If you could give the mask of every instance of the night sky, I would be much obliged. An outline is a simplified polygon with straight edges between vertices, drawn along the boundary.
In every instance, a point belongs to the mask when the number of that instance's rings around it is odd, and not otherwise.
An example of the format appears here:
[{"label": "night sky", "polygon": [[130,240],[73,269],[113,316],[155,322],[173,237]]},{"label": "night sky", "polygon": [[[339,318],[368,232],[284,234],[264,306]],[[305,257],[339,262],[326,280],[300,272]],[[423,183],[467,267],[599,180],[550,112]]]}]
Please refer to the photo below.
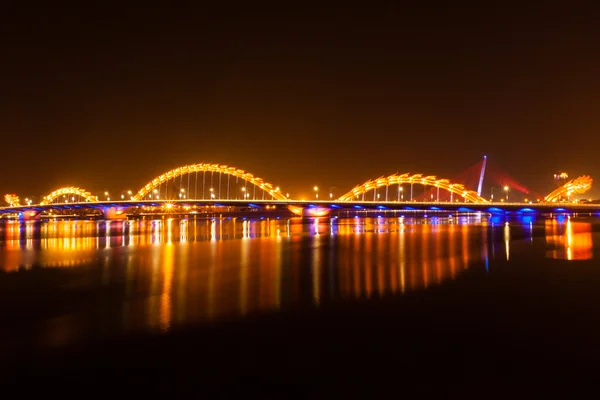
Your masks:
[{"label": "night sky", "polygon": [[309,195],[314,184],[341,194],[362,181],[397,172],[419,172],[452,178],[487,156],[490,162],[520,183],[541,193],[552,191],[552,174],[563,169],[573,177],[588,173],[599,181],[592,194],[600,194],[599,134],[600,122],[600,15],[592,2],[563,2],[559,5],[442,7],[373,5],[363,1],[363,8],[346,3],[311,7],[303,2],[264,6],[252,1],[244,7],[228,2],[220,8],[91,8],[1,9],[0,18],[2,60],[0,64],[1,194],[16,193],[22,197],[39,196],[65,185],[78,185],[92,191],[136,190],[161,172],[189,163],[208,162],[232,165],[261,176],[297,198]]}]

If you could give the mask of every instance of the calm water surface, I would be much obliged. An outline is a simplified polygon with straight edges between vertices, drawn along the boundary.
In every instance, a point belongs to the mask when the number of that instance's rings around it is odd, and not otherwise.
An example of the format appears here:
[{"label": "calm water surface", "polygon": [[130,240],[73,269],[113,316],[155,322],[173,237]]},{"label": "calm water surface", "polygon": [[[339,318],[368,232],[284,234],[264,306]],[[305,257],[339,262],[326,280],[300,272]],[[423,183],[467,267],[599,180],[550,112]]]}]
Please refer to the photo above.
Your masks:
[{"label": "calm water surface", "polygon": [[138,331],[168,331],[172,328],[233,318],[249,318],[267,312],[319,308],[335,302],[359,302],[375,298],[413,294],[426,297],[430,289],[459,279],[468,270],[484,271],[471,285],[489,278],[494,270],[526,258],[542,263],[550,259],[561,259],[566,263],[593,259],[595,243],[600,243],[596,229],[600,222],[589,217],[522,217],[510,219],[473,215],[450,218],[403,217],[381,218],[285,219],[176,219],[116,221],[61,221],[38,223],[6,223],[0,226],[0,284],[2,300],[4,347],[16,352],[20,347],[55,346],[122,335]]}]

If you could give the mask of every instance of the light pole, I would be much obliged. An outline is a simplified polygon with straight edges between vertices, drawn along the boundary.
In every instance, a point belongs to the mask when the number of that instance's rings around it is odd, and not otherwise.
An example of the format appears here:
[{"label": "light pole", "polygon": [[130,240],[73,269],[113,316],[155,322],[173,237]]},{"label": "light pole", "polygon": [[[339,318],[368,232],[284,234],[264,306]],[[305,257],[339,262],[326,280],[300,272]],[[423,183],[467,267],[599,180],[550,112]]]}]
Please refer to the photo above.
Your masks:
[{"label": "light pole", "polygon": [[509,186],[504,186],[503,189],[505,191],[506,195],[505,200],[506,198],[506,202],[508,202],[508,196],[509,190]]},{"label": "light pole", "polygon": [[399,190],[401,200],[402,202],[404,198],[403,191],[403,187],[401,186],[400,185]]},{"label": "light pole", "polygon": [[318,190],[319,190],[318,186],[314,186],[313,189],[315,192],[316,199],[318,199]]},{"label": "light pole", "polygon": [[335,187],[330,187],[329,190],[329,197],[331,201],[333,198],[333,190],[337,188]]},{"label": "light pole", "polygon": [[491,192],[491,202],[493,202],[494,198],[494,188],[496,187],[492,186],[490,190]]}]

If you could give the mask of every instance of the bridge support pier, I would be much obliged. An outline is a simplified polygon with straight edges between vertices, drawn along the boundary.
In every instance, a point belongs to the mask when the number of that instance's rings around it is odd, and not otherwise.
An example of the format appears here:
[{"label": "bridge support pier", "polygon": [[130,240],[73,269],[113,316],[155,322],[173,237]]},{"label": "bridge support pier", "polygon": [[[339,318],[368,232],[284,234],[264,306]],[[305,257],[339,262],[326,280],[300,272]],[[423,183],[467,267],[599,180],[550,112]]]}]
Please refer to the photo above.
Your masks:
[{"label": "bridge support pier", "polygon": [[19,220],[28,221],[39,221],[41,218],[41,211],[29,210],[28,211],[24,211],[19,213]]},{"label": "bridge support pier", "polygon": [[305,217],[324,217],[330,215],[331,209],[326,207],[312,206],[308,206],[306,207],[289,205],[288,208],[291,212],[298,216]]},{"label": "bridge support pier", "polygon": [[125,212],[126,208],[122,207],[105,207],[103,210],[104,219],[109,220],[120,220],[127,219],[127,216]]}]

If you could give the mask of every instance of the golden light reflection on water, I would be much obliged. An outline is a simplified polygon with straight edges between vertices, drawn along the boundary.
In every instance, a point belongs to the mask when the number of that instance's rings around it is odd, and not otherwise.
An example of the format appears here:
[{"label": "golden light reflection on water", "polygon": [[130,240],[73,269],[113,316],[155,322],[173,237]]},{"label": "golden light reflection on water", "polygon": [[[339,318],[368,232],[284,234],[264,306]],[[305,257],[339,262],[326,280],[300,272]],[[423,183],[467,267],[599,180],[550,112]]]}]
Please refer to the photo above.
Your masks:
[{"label": "golden light reflection on water", "polygon": [[[126,330],[150,328],[165,331],[178,324],[249,314],[303,304],[319,306],[331,300],[379,297],[424,289],[455,278],[475,263],[487,264],[488,252],[493,257],[493,238],[484,221],[395,218],[316,219],[304,222],[300,219],[264,219],[260,220],[228,219],[197,220],[193,219],[136,220],[119,222],[65,221],[42,223],[5,224],[0,231],[0,269],[6,272],[52,267],[86,267],[85,289],[92,292],[106,286],[118,288],[122,308],[115,323]],[[591,223],[551,220],[546,222],[546,240],[552,248],[548,254],[554,258],[583,259],[592,257]],[[504,245],[509,260],[510,225],[499,227],[497,240]],[[103,313],[101,301],[97,313]],[[65,275],[65,286],[71,283]],[[29,279],[24,271],[22,279]]]},{"label": "golden light reflection on water", "polygon": [[547,252],[548,257],[557,259],[578,260],[592,259],[593,255],[592,223],[583,221],[574,221],[569,217],[549,220],[545,221],[546,242],[550,248]]}]

